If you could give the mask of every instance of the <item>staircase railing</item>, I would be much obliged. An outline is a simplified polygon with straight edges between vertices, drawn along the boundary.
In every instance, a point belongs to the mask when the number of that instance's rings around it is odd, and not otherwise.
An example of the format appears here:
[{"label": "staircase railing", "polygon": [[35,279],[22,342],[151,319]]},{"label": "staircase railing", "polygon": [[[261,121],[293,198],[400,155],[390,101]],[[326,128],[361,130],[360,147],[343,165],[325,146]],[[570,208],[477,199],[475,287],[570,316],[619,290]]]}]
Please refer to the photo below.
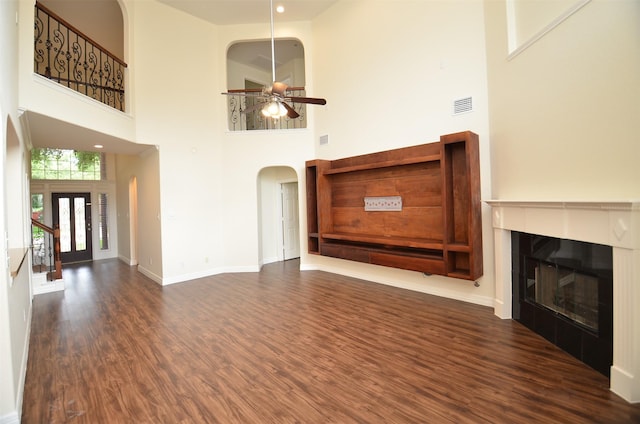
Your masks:
[{"label": "staircase railing", "polygon": [[127,65],[107,50],[40,3],[36,2],[35,8],[34,45],[34,72],[48,78],[121,111],[125,110],[125,69]]},{"label": "staircase railing", "polygon": [[33,267],[40,267],[40,271],[47,270],[47,279],[52,281],[57,280],[62,278],[62,265],[60,253],[61,252],[60,241],[60,231],[57,225],[52,228],[32,218],[32,225],[42,230],[42,237],[33,234],[37,232],[32,231],[32,241]]}]

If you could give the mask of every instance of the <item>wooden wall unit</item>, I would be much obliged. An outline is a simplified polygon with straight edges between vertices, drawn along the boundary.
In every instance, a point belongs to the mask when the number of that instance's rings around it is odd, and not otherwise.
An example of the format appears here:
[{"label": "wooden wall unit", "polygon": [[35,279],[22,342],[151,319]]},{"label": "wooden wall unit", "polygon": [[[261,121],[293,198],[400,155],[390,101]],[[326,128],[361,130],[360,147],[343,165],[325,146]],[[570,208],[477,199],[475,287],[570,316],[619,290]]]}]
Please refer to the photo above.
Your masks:
[{"label": "wooden wall unit", "polygon": [[[483,274],[478,136],[469,131],[441,136],[438,142],[334,160],[312,160],[306,162],[308,253],[476,281]],[[379,199],[399,196],[402,205],[400,210],[365,210],[365,198]]]}]

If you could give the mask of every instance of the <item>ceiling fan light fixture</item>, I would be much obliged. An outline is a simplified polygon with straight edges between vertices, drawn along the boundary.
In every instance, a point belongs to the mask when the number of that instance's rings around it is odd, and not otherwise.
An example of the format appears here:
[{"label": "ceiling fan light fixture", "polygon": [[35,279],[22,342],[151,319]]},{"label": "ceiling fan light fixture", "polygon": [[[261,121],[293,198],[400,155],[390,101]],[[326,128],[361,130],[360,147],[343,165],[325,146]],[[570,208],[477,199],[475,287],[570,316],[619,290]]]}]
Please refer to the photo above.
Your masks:
[{"label": "ceiling fan light fixture", "polygon": [[264,106],[262,110],[262,114],[266,117],[277,119],[283,117],[287,115],[287,110],[284,105],[280,102],[274,100],[268,103]]}]

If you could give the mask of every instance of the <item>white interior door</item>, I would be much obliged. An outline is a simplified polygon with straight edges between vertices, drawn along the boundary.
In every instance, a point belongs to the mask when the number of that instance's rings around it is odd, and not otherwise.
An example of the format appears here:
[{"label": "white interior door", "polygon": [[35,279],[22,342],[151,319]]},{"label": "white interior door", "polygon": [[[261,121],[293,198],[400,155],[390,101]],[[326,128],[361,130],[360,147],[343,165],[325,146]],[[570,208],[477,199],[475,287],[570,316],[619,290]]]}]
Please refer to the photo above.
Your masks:
[{"label": "white interior door", "polygon": [[300,257],[299,228],[298,205],[298,185],[296,181],[292,183],[285,183],[281,184],[282,212],[283,240],[283,252],[284,260]]}]

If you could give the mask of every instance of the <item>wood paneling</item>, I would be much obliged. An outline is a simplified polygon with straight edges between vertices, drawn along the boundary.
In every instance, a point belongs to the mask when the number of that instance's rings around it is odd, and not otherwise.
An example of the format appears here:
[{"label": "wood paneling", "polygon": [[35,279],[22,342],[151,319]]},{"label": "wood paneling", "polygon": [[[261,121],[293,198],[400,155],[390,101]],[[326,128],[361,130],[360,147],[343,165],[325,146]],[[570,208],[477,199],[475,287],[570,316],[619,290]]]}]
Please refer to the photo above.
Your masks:
[{"label": "wood paneling", "polygon": [[33,307],[33,320],[22,415],[22,423],[363,423],[640,423],[640,405],[629,405],[608,390],[609,380],[516,322],[498,319],[488,308],[317,271],[298,272],[298,261],[269,264],[259,273],[228,274],[162,287],[115,259],[68,267],[64,272],[66,291],[35,296]]}]

